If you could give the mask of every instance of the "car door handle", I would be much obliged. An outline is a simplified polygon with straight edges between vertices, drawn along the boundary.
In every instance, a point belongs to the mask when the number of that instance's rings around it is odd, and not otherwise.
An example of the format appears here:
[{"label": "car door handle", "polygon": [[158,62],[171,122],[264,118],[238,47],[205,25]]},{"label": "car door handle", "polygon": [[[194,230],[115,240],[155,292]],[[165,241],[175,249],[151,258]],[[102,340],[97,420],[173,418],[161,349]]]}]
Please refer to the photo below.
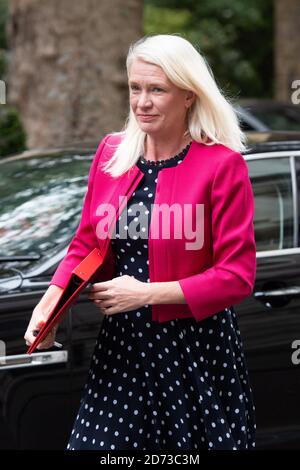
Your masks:
[{"label": "car door handle", "polygon": [[276,289],[274,289],[263,291],[256,291],[253,295],[256,299],[260,300],[269,297],[267,298],[274,297],[272,298],[285,297],[300,297],[300,286],[290,286],[285,288],[281,287]]},{"label": "car door handle", "polygon": [[30,354],[32,355],[25,354],[6,356],[0,356],[0,372],[3,370],[19,368],[41,366],[54,364],[61,363],[66,363],[68,360],[68,350],[63,350],[61,351],[53,351],[37,353]]}]

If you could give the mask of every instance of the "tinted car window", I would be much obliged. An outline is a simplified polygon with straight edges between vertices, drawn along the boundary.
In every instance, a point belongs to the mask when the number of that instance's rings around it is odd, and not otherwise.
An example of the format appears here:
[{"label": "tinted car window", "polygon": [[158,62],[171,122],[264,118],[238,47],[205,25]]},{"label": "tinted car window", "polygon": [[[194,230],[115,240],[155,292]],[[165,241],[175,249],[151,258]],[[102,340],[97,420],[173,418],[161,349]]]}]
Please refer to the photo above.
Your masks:
[{"label": "tinted car window", "polygon": [[300,113],[298,110],[291,107],[279,107],[281,108],[267,109],[258,109],[256,108],[251,110],[255,116],[259,119],[272,130],[300,130]]},{"label": "tinted car window", "polygon": [[67,244],[76,229],[80,219],[83,201],[87,186],[88,174],[93,156],[69,155],[71,156],[57,156],[22,159],[3,163],[0,167],[0,256],[23,255],[30,255],[39,254],[43,256],[50,255],[57,250],[58,245]]},{"label": "tinted car window", "polygon": [[255,235],[257,251],[293,248],[293,203],[290,164],[288,158],[262,158],[247,161],[251,181],[255,199],[255,215],[254,219],[255,231]]},{"label": "tinted car window", "polygon": [[248,122],[244,119],[242,118],[240,118],[239,123],[240,121],[240,126],[243,131],[252,131],[256,129]]}]

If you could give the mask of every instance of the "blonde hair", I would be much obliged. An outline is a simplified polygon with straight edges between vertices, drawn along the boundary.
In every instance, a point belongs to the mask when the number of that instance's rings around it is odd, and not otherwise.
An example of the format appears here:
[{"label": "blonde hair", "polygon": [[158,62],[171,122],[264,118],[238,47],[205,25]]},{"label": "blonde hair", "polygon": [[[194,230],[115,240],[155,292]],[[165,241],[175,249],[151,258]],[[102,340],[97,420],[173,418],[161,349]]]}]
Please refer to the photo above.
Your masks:
[{"label": "blonde hair", "polygon": [[[127,57],[126,64],[128,78],[132,62],[138,59],[160,66],[171,82],[180,88],[194,92],[196,98],[187,114],[188,132],[193,140],[207,145],[222,144],[238,152],[245,150],[246,137],[240,127],[238,117],[232,105],[218,87],[210,67],[204,58],[189,41],[176,34],[160,34],[156,35],[145,36],[130,46]],[[121,134],[122,139],[112,156],[103,167],[104,171],[115,177],[121,175],[130,169],[137,161],[139,157],[145,150],[144,145],[146,134],[140,128],[131,107],[122,131],[113,134]]]}]

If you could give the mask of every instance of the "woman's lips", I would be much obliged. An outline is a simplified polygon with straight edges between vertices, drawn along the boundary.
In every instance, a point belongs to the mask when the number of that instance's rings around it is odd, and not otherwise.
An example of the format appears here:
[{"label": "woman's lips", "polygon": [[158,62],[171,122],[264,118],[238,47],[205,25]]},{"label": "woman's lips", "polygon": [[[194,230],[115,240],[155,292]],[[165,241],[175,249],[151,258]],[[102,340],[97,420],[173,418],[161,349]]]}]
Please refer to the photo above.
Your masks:
[{"label": "woman's lips", "polygon": [[155,118],[156,117],[158,116],[156,115],[145,115],[139,114],[138,116],[140,120],[145,121],[149,121]]}]

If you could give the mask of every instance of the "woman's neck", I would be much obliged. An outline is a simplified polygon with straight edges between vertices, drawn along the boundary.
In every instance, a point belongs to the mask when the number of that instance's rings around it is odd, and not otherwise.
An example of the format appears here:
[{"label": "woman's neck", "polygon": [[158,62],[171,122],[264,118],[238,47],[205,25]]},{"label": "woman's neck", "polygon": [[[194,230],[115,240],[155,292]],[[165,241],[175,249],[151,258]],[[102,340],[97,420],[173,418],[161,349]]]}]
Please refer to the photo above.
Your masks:
[{"label": "woman's neck", "polygon": [[146,136],[145,143],[145,153],[144,158],[148,160],[154,161],[165,160],[177,154],[186,147],[191,140],[192,140],[190,134],[178,137],[174,135],[170,138],[164,138],[166,137],[158,138],[154,138],[148,135]]}]

